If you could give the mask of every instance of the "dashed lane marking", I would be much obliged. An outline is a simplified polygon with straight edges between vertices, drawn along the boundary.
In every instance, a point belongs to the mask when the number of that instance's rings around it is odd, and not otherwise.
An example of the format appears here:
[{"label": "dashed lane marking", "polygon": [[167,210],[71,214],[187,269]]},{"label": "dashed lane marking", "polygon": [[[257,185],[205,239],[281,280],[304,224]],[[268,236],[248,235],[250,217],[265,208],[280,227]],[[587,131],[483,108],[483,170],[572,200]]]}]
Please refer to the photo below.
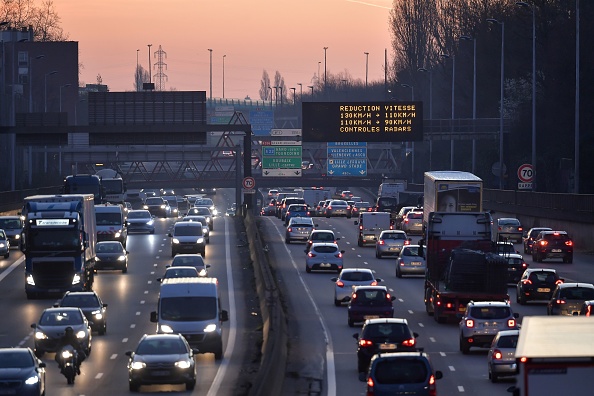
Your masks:
[{"label": "dashed lane marking", "polygon": [[450,371],[455,372],[456,371],[454,366],[448,366],[448,367]]},{"label": "dashed lane marking", "polygon": [[436,342],[435,338],[434,337],[430,337],[429,340],[434,343]]},{"label": "dashed lane marking", "polygon": [[118,354],[113,354],[110,356],[110,360],[115,360],[117,358]]},{"label": "dashed lane marking", "polygon": [[95,377],[95,379],[99,379],[102,378],[103,374],[104,373],[98,373]]},{"label": "dashed lane marking", "polygon": [[127,343],[128,342],[128,338],[123,338],[122,341],[122,343]]}]

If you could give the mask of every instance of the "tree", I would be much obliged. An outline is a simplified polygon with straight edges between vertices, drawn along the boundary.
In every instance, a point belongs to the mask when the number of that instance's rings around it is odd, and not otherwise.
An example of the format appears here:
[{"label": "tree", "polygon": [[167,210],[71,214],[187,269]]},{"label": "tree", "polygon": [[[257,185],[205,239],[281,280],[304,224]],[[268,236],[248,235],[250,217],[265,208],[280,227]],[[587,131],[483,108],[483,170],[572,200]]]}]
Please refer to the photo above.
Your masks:
[{"label": "tree", "polygon": [[270,78],[267,71],[265,70],[264,70],[262,75],[261,86],[259,92],[260,99],[265,100],[273,100],[271,99],[273,98],[269,97],[270,93]]},{"label": "tree", "polygon": [[67,41],[68,35],[64,33],[60,25],[61,19],[57,13],[54,6],[53,0],[44,0],[39,7],[36,7],[34,0],[1,0],[0,5],[0,16],[2,20],[9,22],[10,26],[17,29],[33,27],[34,37],[35,41]]},{"label": "tree", "polygon": [[[277,96],[277,101],[281,104],[285,102],[289,103],[288,102],[287,98],[288,98],[286,85],[284,79],[281,75],[279,71],[276,71],[274,79],[274,86],[277,87],[277,92],[280,90],[281,94],[280,95],[280,99],[279,101]],[[276,92],[275,95],[278,95]]]},{"label": "tree", "polygon": [[134,85],[135,91],[142,91],[143,89],[143,83],[148,82],[149,82],[149,75],[148,71],[144,69],[141,65],[138,65],[135,72],[134,81]]}]

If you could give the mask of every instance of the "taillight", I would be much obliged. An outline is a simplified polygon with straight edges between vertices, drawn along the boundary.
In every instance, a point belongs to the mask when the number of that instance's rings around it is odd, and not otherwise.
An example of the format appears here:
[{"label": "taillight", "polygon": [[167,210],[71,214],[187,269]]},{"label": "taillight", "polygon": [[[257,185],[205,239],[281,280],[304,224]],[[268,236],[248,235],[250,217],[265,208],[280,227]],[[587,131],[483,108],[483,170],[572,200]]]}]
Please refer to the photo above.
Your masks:
[{"label": "taillight", "polygon": [[347,205],[347,210],[350,210],[351,208],[351,206],[349,205]]},{"label": "taillight", "polygon": [[369,285],[373,286],[377,286],[378,284],[379,283],[375,280]]},{"label": "taillight", "polygon": [[522,227],[518,227],[518,231],[523,231],[523,228]]},{"label": "taillight", "polygon": [[409,220],[407,217],[405,220],[404,218],[404,223],[408,223],[409,221]]},{"label": "taillight", "polygon": [[336,283],[336,286],[340,287],[344,287],[344,282],[340,280],[339,279]]},{"label": "taillight", "polygon": [[372,378],[370,376],[367,380],[367,387],[368,387],[367,391],[367,395],[373,395],[374,391],[374,382]]},{"label": "taillight", "polygon": [[290,227],[286,230],[289,232],[292,232],[292,227]]},{"label": "taillight", "polygon": [[334,256],[337,258],[342,258],[343,257],[341,252],[338,253]]},{"label": "taillight", "polygon": [[527,268],[527,266],[528,266],[526,262],[522,262],[522,266],[523,268]]},{"label": "taillight", "polygon": [[475,327],[474,326],[474,320],[470,319],[467,319],[466,322],[466,327],[471,328]]},{"label": "taillight", "polygon": [[417,343],[416,342],[415,338],[410,338],[412,339],[409,339],[402,341],[402,345],[408,347],[415,347],[413,346]]},{"label": "taillight", "polygon": [[390,228],[388,229],[393,230],[394,228],[393,224],[390,224]]},{"label": "taillight", "polygon": [[404,266],[405,264],[404,260],[402,258],[398,259],[398,261],[400,266]]},{"label": "taillight", "polygon": [[385,243],[385,241],[383,240],[379,240],[378,243],[380,245],[384,245]]},{"label": "taillight", "polygon": [[307,212],[307,216],[311,216],[311,214],[308,210]]},{"label": "taillight", "polygon": [[311,257],[316,257],[316,255],[314,253],[310,252],[308,253],[308,257],[313,258]]},{"label": "taillight", "polygon": [[404,243],[404,245],[410,245],[410,241],[409,240],[405,240]]},{"label": "taillight", "polygon": [[359,340],[359,346],[362,347],[369,347],[373,346],[373,342],[370,340],[363,339]]},{"label": "taillight", "polygon": [[429,396],[437,396],[436,386],[435,381],[435,377],[432,373],[429,379]]},{"label": "taillight", "polygon": [[546,246],[548,243],[547,241],[543,240],[542,240],[538,243],[542,246]]},{"label": "taillight", "polygon": [[326,208],[330,210],[333,208],[330,206],[329,206]]},{"label": "taillight", "polygon": [[363,226],[361,225],[359,225],[359,230],[362,230],[363,228]]},{"label": "taillight", "polygon": [[515,319],[510,319],[507,321],[508,327],[513,328],[516,326],[516,322]]},{"label": "taillight", "polygon": [[498,231],[501,231],[502,229],[502,228],[500,225],[498,228]]},{"label": "taillight", "polygon": [[529,279],[524,279],[526,280],[522,280],[522,283],[526,285],[528,285],[532,284],[531,280]]},{"label": "taillight", "polygon": [[559,279],[555,281],[555,284],[558,285],[563,283],[563,281]]},{"label": "taillight", "polygon": [[387,300],[391,300],[391,295],[388,293],[386,293],[386,298]]},{"label": "taillight", "polygon": [[493,352],[493,359],[498,360],[502,359],[503,356],[501,352],[497,349],[496,348]]},{"label": "taillight", "polygon": [[565,245],[568,246],[573,246],[573,242],[570,240],[566,241],[565,240]]},{"label": "taillight", "polygon": [[558,299],[554,302],[557,304],[565,304],[566,302],[566,301],[562,299]]},{"label": "taillight", "polygon": [[290,216],[290,212],[288,210],[286,213],[286,216]]}]

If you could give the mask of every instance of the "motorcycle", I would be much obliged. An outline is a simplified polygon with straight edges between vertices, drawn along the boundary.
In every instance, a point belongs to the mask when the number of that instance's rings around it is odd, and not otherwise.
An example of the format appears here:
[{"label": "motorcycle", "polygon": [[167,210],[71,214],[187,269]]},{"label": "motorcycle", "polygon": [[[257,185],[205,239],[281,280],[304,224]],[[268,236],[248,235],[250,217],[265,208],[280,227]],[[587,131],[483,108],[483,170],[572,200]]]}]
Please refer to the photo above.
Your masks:
[{"label": "motorcycle", "polygon": [[74,381],[77,374],[77,365],[78,355],[76,350],[70,345],[66,345],[58,352],[59,356],[59,363],[61,368],[61,372],[66,378],[68,384],[74,384]]}]

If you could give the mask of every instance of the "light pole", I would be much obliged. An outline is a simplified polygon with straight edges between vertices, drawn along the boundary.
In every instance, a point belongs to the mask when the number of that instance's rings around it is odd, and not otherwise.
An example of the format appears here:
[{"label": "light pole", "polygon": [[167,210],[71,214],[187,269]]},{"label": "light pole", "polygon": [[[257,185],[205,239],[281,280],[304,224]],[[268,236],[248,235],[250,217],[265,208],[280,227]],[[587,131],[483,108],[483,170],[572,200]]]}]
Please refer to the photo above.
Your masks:
[{"label": "light pole", "polygon": [[223,75],[222,84],[222,97],[224,100],[225,96],[225,61],[226,55],[223,55],[223,66],[222,70],[223,72],[222,77]]},{"label": "light pole", "polygon": [[[32,113],[33,111],[32,88],[32,80],[33,74],[32,69],[33,61],[29,66],[29,112]],[[44,55],[38,55],[33,58],[33,60],[42,59],[46,56]]]},{"label": "light pole", "polygon": [[274,90],[275,102],[275,107],[279,106],[278,105],[278,90],[277,92],[278,86],[273,86]]},{"label": "light pole", "polygon": [[149,84],[152,84],[152,75],[151,58],[151,48],[152,44],[148,44],[148,56],[149,74]]},{"label": "light pole", "polygon": [[[414,142],[415,141],[411,142],[411,183],[413,183],[414,185],[415,163],[415,146]],[[411,100],[414,101],[414,86],[407,84],[401,84],[401,87],[406,88],[410,88],[411,90]]]},{"label": "light pole", "polygon": [[139,77],[139,49],[137,49],[137,58],[135,75],[136,83],[136,88],[137,92],[140,91],[139,83],[141,79]]},{"label": "light pole", "polygon": [[366,57],[365,77],[365,88],[367,88],[368,82],[368,60],[369,52],[364,52],[364,53]]},{"label": "light pole", "polygon": [[65,88],[69,87],[72,85],[70,84],[60,85],[59,96],[59,111],[62,112],[62,89]]},{"label": "light pole", "polygon": [[293,91],[294,105],[296,104],[296,88],[291,88],[289,89]]},{"label": "light pole", "polygon": [[327,84],[326,86],[327,78],[327,70],[326,55],[328,47],[324,47],[324,92],[326,92],[326,90]]},{"label": "light pole", "polygon": [[272,103],[272,97],[273,99],[272,91],[272,87],[270,86],[268,86],[268,88],[270,91],[270,103],[271,109],[273,108]]},{"label": "light pole", "polygon": [[499,21],[496,19],[490,18],[486,21],[493,23],[501,25],[501,52],[500,59],[501,57],[500,74],[500,121],[499,144],[499,189],[503,189],[504,184],[503,181],[504,174],[503,170],[504,166],[503,161],[503,119],[504,85],[504,21]]},{"label": "light pole", "polygon": [[[429,102],[429,119],[432,120],[433,113],[432,110],[432,103],[433,99],[432,90],[432,70],[429,70],[425,68],[418,68],[419,73],[420,72],[429,73],[429,97],[430,95]],[[429,141],[429,170],[432,170],[432,150],[433,152],[432,144],[432,140],[430,136]]]},{"label": "light pole", "polygon": [[321,61],[318,61],[318,67],[317,80],[318,84],[321,84],[320,79],[320,69]]},{"label": "light pole", "polygon": [[314,88],[314,86],[312,85],[313,86],[309,86],[307,87],[311,89],[311,97],[313,102]]},{"label": "light pole", "polygon": [[212,49],[208,49],[208,50],[210,54],[210,92],[209,97],[210,95],[210,99],[212,102],[212,51],[213,51]]},{"label": "light pole", "polygon": [[300,101],[304,100],[303,99],[302,94],[303,96],[302,89],[302,83],[298,83],[296,84],[300,86]]},{"label": "light pole", "polygon": [[[476,39],[466,35],[460,36],[461,40],[473,40],[473,119],[475,123],[476,121],[476,76],[477,78],[476,69]],[[473,136],[472,143],[472,164],[471,168],[473,173],[475,173],[476,161],[476,140]],[[476,129],[472,132],[476,133]]]},{"label": "light pole", "polygon": [[44,84],[44,112],[47,112],[47,77],[58,73],[58,71],[50,71],[52,72],[45,73]]},{"label": "light pole", "polygon": [[450,169],[454,171],[454,149],[455,149],[453,136],[454,128],[455,106],[455,55],[441,54],[442,57],[447,58],[452,58],[452,76],[451,99],[451,134],[452,134],[450,142],[451,159],[450,160]]},{"label": "light pole", "polygon": [[580,15],[579,8],[579,0],[576,0],[576,62],[575,85],[575,135],[574,150],[575,154],[574,171],[574,193],[579,195],[579,147],[580,133],[579,129],[580,123],[579,124],[580,85],[579,87],[580,69],[579,65],[580,59],[580,54],[579,47],[580,43],[579,28]]}]

